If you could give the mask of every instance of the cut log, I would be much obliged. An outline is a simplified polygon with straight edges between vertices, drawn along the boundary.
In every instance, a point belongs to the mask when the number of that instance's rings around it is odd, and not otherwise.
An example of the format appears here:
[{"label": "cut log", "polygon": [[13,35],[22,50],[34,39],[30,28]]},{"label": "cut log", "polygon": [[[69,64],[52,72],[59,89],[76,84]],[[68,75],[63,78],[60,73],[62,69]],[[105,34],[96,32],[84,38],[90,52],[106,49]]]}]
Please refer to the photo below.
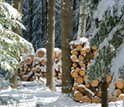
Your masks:
[{"label": "cut log", "polygon": [[77,67],[79,63],[78,62],[74,62],[76,63],[73,63],[73,67],[76,68]]},{"label": "cut log", "polygon": [[96,97],[92,97],[92,103],[101,103],[101,99],[99,97],[95,96]]},{"label": "cut log", "polygon": [[41,48],[36,51],[36,55],[40,58],[44,56],[46,52],[46,49],[45,48]]},{"label": "cut log", "polygon": [[86,71],[84,69],[80,69],[79,72],[80,77],[81,76],[85,76],[86,75]]},{"label": "cut log", "polygon": [[95,57],[97,55],[97,51],[94,51],[93,54]]},{"label": "cut log", "polygon": [[63,74],[59,73],[59,76],[58,76],[61,81],[62,79],[62,75]]},{"label": "cut log", "polygon": [[81,50],[80,53],[81,55],[85,55],[86,54],[85,50]]},{"label": "cut log", "polygon": [[26,69],[27,71],[28,67],[25,63],[24,68],[25,71]]},{"label": "cut log", "polygon": [[24,79],[22,80],[27,81],[28,78],[26,76],[22,78]]},{"label": "cut log", "polygon": [[35,56],[30,54],[29,56],[33,62],[34,57]]},{"label": "cut log", "polygon": [[42,59],[41,62],[42,65],[46,65],[46,63],[45,59]]},{"label": "cut log", "polygon": [[112,79],[113,78],[109,75],[105,77],[107,78],[106,79],[107,83],[110,83]]},{"label": "cut log", "polygon": [[74,78],[78,77],[78,72],[76,70],[72,70],[74,71],[71,71],[72,78]]},{"label": "cut log", "polygon": [[101,92],[99,88],[96,92],[96,97],[97,95],[100,99],[101,97]]},{"label": "cut log", "polygon": [[110,98],[110,93],[108,88],[107,91],[107,97]]},{"label": "cut log", "polygon": [[109,102],[113,102],[117,101],[117,98],[115,97],[111,97],[109,101]]},{"label": "cut log", "polygon": [[124,88],[122,88],[122,93],[124,93]]},{"label": "cut log", "polygon": [[73,67],[71,67],[71,70],[75,70],[75,68]]},{"label": "cut log", "polygon": [[90,97],[86,96],[83,96],[85,97],[81,97],[83,98],[81,99],[83,103],[91,103],[91,101]]},{"label": "cut log", "polygon": [[85,64],[81,61],[80,60],[79,64],[81,68],[86,69],[86,68]]},{"label": "cut log", "polygon": [[84,87],[80,86],[79,86],[78,90],[82,93],[85,93],[86,92]]},{"label": "cut log", "polygon": [[118,81],[116,84],[116,86],[118,89],[122,89],[124,87],[124,83],[119,80]]},{"label": "cut log", "polygon": [[91,50],[92,48],[92,51],[96,51],[97,50],[97,46],[92,46]]},{"label": "cut log", "polygon": [[27,53],[27,49],[25,47],[24,49],[24,53]]},{"label": "cut log", "polygon": [[78,87],[80,86],[76,83],[74,83],[73,87],[76,89],[80,88]]},{"label": "cut log", "polygon": [[81,43],[80,45],[78,45],[77,44],[76,49],[80,51],[83,47],[82,47]]},{"label": "cut log", "polygon": [[77,91],[74,93],[75,100],[77,101],[81,101],[81,100],[83,96],[83,94],[81,92]]},{"label": "cut log", "polygon": [[120,89],[117,89],[115,90],[117,94],[117,97],[119,97],[121,93],[122,93]]},{"label": "cut log", "polygon": [[85,83],[86,88],[89,88],[90,87],[90,83]]},{"label": "cut log", "polygon": [[59,52],[57,56],[60,61],[61,59],[61,52]]},{"label": "cut log", "polygon": [[78,72],[79,72],[80,68],[78,66],[75,70]]},{"label": "cut log", "polygon": [[37,70],[38,69],[34,68],[30,70],[34,73],[38,72],[37,71]]},{"label": "cut log", "polygon": [[84,51],[87,53],[90,53],[91,50],[88,48]]},{"label": "cut log", "polygon": [[93,80],[91,85],[94,87],[97,87],[99,85],[99,81],[97,80]]},{"label": "cut log", "polygon": [[92,60],[94,57],[93,53],[89,52],[91,53],[87,53],[85,57],[85,60]]},{"label": "cut log", "polygon": [[80,55],[79,54],[79,59],[78,57],[79,61],[83,61],[84,60],[84,56]]},{"label": "cut log", "polygon": [[83,78],[85,83],[86,83],[87,79],[87,76],[85,74]]},{"label": "cut log", "polygon": [[30,76],[29,81],[33,81],[34,80],[32,76],[31,78]]},{"label": "cut log", "polygon": [[78,50],[75,50],[75,49],[71,51],[72,55],[78,56],[79,54]]},{"label": "cut log", "polygon": [[78,89],[72,88],[73,93],[75,93],[77,90]]},{"label": "cut log", "polygon": [[119,98],[117,99],[119,100],[123,100],[124,98],[124,94],[120,94]]},{"label": "cut log", "polygon": [[77,56],[73,55],[71,57],[72,62],[75,62],[77,60]]},{"label": "cut log", "polygon": [[76,78],[76,82],[79,84],[82,84],[83,82],[83,78],[79,76],[79,77]]}]

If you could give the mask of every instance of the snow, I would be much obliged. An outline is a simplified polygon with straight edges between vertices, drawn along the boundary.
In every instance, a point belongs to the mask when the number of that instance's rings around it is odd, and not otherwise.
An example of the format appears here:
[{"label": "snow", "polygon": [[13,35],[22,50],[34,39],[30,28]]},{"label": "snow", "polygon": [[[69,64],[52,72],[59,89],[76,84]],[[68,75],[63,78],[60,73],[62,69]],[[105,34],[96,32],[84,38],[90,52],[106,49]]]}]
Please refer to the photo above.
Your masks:
[{"label": "snow", "polygon": [[[5,90],[0,91],[0,97],[7,96],[11,96],[17,99],[19,102],[18,104],[10,105],[12,104],[5,106],[0,106],[3,107],[17,107],[15,106],[22,107],[37,107],[35,106],[42,107],[59,107],[57,106],[62,107],[101,107],[101,104],[89,103],[79,103],[75,101],[74,102],[73,96],[67,97],[69,96],[65,94],[61,94],[61,87],[56,87],[56,90],[58,91],[54,92],[50,91],[47,86],[43,83],[31,82],[19,82],[19,85],[18,90],[9,88]],[[123,101],[116,101],[118,102],[113,102],[109,103],[109,107],[123,107]]]},{"label": "snow", "polygon": [[[97,19],[97,17],[99,21],[103,19],[106,11],[110,9],[111,9],[112,9],[113,6],[115,5],[115,0],[101,0],[99,3],[99,4],[96,11],[95,11],[94,15],[94,19]],[[112,11],[112,10],[111,11],[111,16],[113,14]]]}]

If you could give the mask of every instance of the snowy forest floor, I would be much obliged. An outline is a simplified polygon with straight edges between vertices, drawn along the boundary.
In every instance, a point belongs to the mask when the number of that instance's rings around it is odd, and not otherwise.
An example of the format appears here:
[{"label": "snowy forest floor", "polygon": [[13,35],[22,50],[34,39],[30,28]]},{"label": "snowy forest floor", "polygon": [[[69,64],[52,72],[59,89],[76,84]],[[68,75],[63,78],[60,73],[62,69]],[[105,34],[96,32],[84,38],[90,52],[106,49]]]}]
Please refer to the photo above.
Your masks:
[{"label": "snowy forest floor", "polygon": [[[47,86],[43,83],[29,82],[19,82],[19,85],[18,90],[9,88],[7,90],[3,90],[0,92],[0,96],[10,96],[15,98],[20,102],[17,104],[4,106],[0,106],[1,107],[101,107],[101,104],[87,103],[82,103],[76,102],[71,98],[67,97],[67,95],[61,94],[61,87],[56,87],[56,90],[58,91],[54,92],[50,91]],[[123,102],[124,101],[116,101],[118,102],[113,102],[109,103],[109,107],[124,107]]]}]

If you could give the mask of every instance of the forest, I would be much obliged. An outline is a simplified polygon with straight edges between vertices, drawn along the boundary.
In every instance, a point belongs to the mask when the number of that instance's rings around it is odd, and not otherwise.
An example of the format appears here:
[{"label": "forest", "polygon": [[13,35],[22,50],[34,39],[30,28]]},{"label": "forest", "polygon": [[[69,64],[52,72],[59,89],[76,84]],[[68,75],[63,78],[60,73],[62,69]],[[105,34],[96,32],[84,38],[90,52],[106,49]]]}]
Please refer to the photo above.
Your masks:
[{"label": "forest", "polygon": [[0,107],[60,107],[124,107],[124,37],[124,0],[0,0]]}]

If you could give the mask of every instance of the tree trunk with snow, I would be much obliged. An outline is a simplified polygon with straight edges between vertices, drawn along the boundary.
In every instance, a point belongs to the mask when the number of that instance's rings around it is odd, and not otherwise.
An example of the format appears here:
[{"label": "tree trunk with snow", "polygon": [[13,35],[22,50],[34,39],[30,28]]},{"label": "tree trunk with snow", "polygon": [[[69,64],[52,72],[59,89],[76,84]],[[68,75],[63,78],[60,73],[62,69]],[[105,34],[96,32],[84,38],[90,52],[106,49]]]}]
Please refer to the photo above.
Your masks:
[{"label": "tree trunk with snow", "polygon": [[83,0],[80,8],[80,16],[79,23],[78,34],[78,38],[83,37],[85,37],[86,27],[86,20],[87,10],[86,5],[86,1]]},{"label": "tree trunk with snow", "polygon": [[107,82],[105,81],[103,82],[101,82],[101,103],[102,107],[108,107],[108,103],[107,90]]},{"label": "tree trunk with snow", "polygon": [[72,13],[73,8],[72,7],[72,0],[62,0],[61,3],[61,40],[62,46],[61,44],[62,54],[62,79],[63,77],[62,82],[62,93],[67,93],[72,92],[72,88],[73,80],[70,74],[71,70],[71,61],[70,59],[71,53],[69,44],[73,37],[73,28]]},{"label": "tree trunk with snow", "polygon": [[29,19],[29,34],[30,32],[29,37],[29,42],[33,41],[32,40],[33,28],[32,24],[33,16],[33,1],[32,0],[28,0],[29,8],[28,6]]},{"label": "tree trunk with snow", "polygon": [[57,90],[55,89],[55,85],[54,72],[55,74],[54,69],[54,53],[55,39],[55,0],[49,0],[48,5],[48,13],[47,28],[47,35],[48,33],[47,38],[47,69],[46,67],[47,75],[47,86],[53,91]]},{"label": "tree trunk with snow", "polygon": [[[13,0],[13,6],[16,10],[17,8],[17,12],[18,10],[21,15],[22,13],[22,0]],[[19,29],[19,31],[17,28],[13,28],[13,31],[18,34],[22,37],[23,37],[22,30],[23,29]]]},{"label": "tree trunk with snow", "polygon": [[[17,70],[16,68],[15,73],[12,78],[9,78],[9,82],[13,84],[15,86],[13,88],[17,89],[18,85],[17,81],[18,73],[18,68]],[[13,4],[15,4],[12,6],[20,12],[21,15],[22,13],[22,0],[18,0],[17,2],[17,0],[13,0]],[[13,27],[12,29],[13,31],[14,32],[21,36],[23,36],[22,31],[22,29],[18,29]]]}]

